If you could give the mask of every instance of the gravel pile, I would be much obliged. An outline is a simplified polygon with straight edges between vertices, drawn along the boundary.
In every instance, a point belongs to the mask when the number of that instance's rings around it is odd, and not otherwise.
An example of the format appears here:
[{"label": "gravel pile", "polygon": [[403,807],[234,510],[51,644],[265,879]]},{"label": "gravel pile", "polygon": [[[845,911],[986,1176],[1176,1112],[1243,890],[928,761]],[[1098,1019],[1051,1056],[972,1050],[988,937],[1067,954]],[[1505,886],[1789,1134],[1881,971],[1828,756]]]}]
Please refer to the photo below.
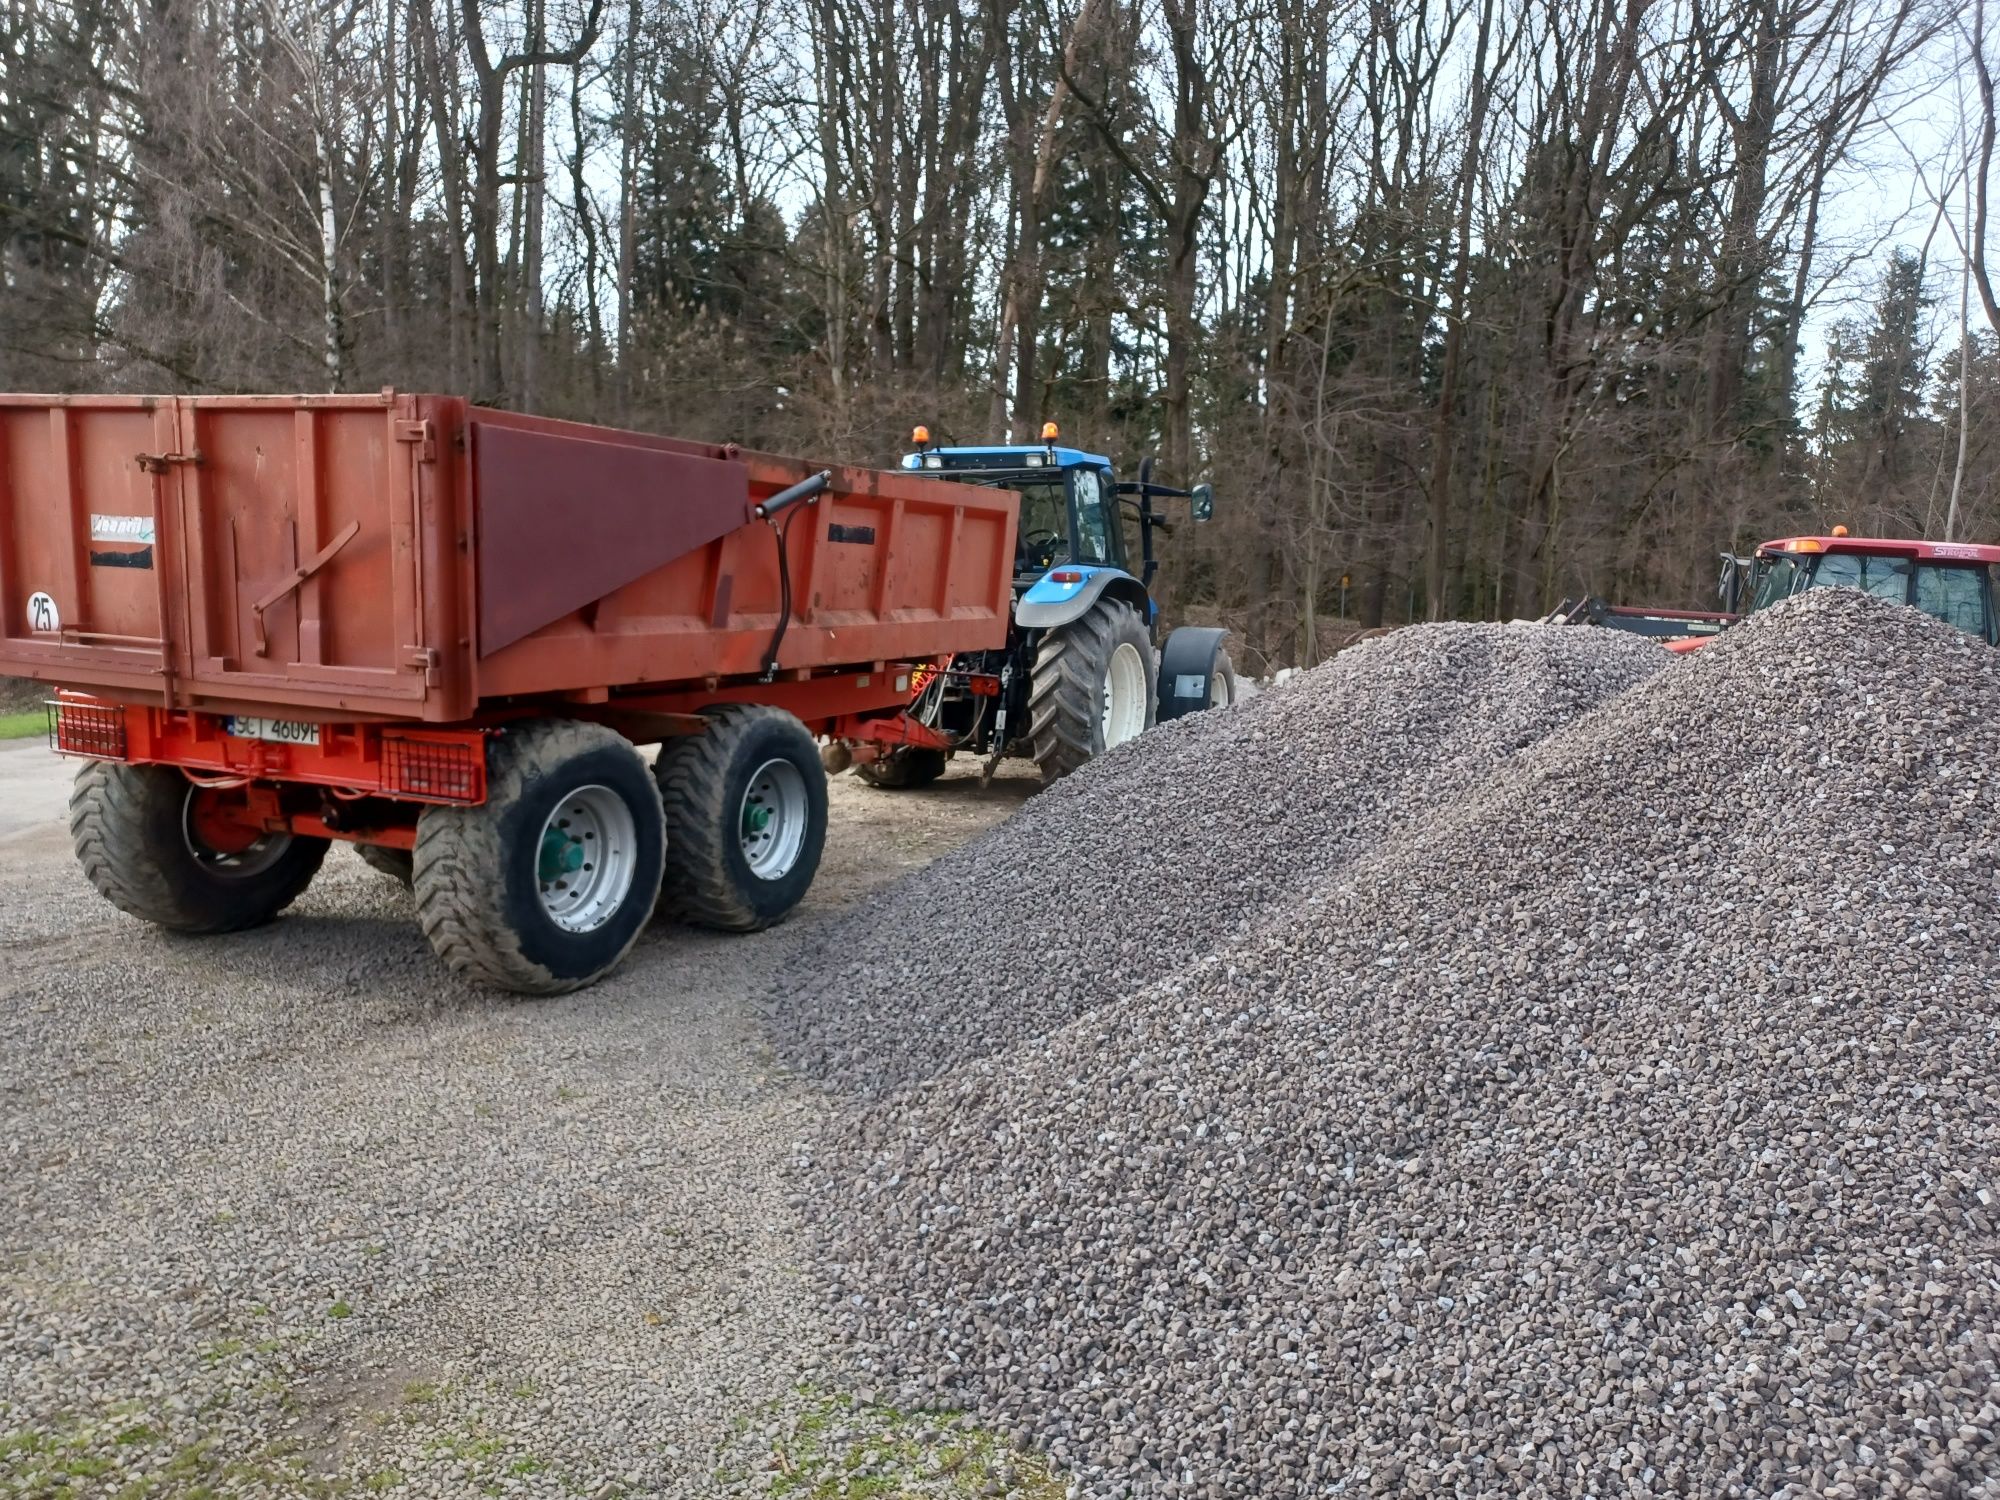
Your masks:
[{"label": "gravel pile", "polygon": [[[835,1297],[864,1366],[903,1400],[970,1407],[1074,1474],[1084,1495],[1268,1496],[1312,1493],[1993,1495],[2000,1492],[2000,875],[2000,654],[1914,612],[1848,593],[1820,593],[1768,613],[1522,752],[1446,778],[1405,765],[1396,788],[1460,788],[1404,815],[1352,810],[1353,782],[1310,742],[1259,763],[1286,778],[1232,818],[1268,853],[1268,811],[1290,805],[1356,855],[1345,867],[1296,839],[1301,868],[1272,877],[1303,894],[1219,941],[1184,944],[1163,961],[1124,927],[1123,880],[1068,884],[1063,933],[1103,932],[1088,967],[1120,971],[1139,952],[1158,982],[1125,996],[1109,975],[1047,1004],[1040,958],[1014,971],[1021,1015],[988,1015],[992,990],[953,1006],[966,966],[950,928],[920,919],[928,900],[956,915],[973,872],[1005,913],[1046,862],[1005,865],[1018,825],[900,888],[901,983],[935,990],[920,1013],[941,1026],[971,1016],[981,1056],[867,1106],[816,1161],[814,1209]],[[1168,798],[1167,763],[1248,777],[1214,752],[1278,733],[1410,749],[1408,724],[1429,723],[1468,760],[1466,729],[1433,700],[1457,674],[1536,657],[1520,631],[1406,632],[1271,696],[1261,718],[1195,724],[1150,755],[1119,756],[1025,816],[1100,847],[1099,811]],[[1192,869],[1179,842],[1143,872],[1169,929],[1234,900],[1234,856]],[[1550,632],[1549,653],[1604,649],[1607,675],[1624,671],[1601,632]],[[908,1069],[909,1042],[888,1034],[864,1084]],[[1034,935],[996,918],[989,954]],[[825,978],[880,996],[867,967]],[[1478,701],[1499,712],[1510,695],[1487,679]],[[1405,707],[1387,668],[1427,700]],[[1221,820],[1248,781],[1212,798]]]},{"label": "gravel pile", "polygon": [[864,906],[806,954],[781,990],[776,1029],[788,1062],[845,1088],[890,1089],[1042,1033],[1179,970],[1255,916],[1294,899],[1355,859],[1378,851],[1437,805],[1455,801],[1502,761],[1663,667],[1658,646],[1618,632],[1447,624],[1404,630],[1356,648],[1228,712],[1162,725],[1038,795],[1024,812]]}]

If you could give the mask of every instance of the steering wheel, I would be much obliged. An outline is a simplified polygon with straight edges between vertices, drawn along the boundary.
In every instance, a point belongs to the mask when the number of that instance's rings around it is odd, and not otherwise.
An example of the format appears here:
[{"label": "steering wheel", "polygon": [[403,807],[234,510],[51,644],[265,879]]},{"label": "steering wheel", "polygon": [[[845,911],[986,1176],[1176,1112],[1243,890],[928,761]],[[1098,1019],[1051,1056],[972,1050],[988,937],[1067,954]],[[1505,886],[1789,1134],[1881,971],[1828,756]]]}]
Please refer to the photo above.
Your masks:
[{"label": "steering wheel", "polygon": [[1021,551],[1029,558],[1046,563],[1052,560],[1065,541],[1063,534],[1052,530],[1025,532],[1021,538]]}]

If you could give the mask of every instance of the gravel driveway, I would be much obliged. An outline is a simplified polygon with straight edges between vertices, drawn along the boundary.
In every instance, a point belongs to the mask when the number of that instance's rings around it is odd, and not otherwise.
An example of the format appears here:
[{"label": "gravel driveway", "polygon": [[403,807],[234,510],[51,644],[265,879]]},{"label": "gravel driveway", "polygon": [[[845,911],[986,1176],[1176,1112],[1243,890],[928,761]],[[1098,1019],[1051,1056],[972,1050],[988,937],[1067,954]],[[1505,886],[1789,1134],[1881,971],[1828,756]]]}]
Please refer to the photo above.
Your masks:
[{"label": "gravel driveway", "polygon": [[776,932],[736,939],[657,925],[617,976],[583,994],[545,1002],[492,997],[462,986],[431,957],[401,891],[340,851],[294,912],[265,930],[217,941],[176,940],[116,914],[91,893],[73,864],[60,815],[68,771],[34,745],[0,749],[0,1142],[0,1494],[323,1493],[333,1481],[394,1493],[698,1494],[710,1487],[719,1446],[789,1393],[835,1389],[783,1169],[825,1101],[769,1066],[752,999],[831,911],[1006,816],[1033,786],[1006,780],[984,793],[965,775],[904,798],[836,780],[827,861],[802,915]]}]

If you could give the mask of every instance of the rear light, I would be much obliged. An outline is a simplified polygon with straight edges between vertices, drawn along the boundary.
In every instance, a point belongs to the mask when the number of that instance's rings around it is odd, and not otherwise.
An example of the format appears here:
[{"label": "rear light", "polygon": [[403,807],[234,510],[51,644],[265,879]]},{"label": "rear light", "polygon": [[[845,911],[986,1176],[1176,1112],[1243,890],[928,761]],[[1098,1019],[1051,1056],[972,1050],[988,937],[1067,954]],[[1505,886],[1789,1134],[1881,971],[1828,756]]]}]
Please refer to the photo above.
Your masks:
[{"label": "rear light", "polygon": [[483,739],[472,737],[452,739],[385,735],[382,740],[382,776],[386,792],[431,800],[474,803],[484,800]]},{"label": "rear light", "polygon": [[1071,569],[1061,569],[1050,573],[1050,578],[1057,582],[1067,584],[1074,584],[1083,581],[1084,576],[1081,572]]},{"label": "rear light", "polygon": [[123,709],[104,705],[74,703],[55,699],[48,704],[50,746],[60,753],[121,761],[127,758],[126,716]]}]

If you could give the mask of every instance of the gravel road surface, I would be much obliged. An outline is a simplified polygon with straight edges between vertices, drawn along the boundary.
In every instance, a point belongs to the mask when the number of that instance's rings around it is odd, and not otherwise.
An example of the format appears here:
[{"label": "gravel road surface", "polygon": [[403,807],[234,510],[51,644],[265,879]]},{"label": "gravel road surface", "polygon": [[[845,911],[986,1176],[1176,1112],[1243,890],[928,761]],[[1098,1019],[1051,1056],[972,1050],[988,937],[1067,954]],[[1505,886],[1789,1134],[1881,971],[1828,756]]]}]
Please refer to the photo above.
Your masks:
[{"label": "gravel road surface", "polygon": [[339,850],[295,911],[260,931],[215,941],[175,939],[115,913],[89,890],[72,862],[62,815],[70,769],[36,744],[0,747],[0,1491],[3,1495],[318,1494],[333,1480],[396,1494],[703,1494],[725,1439],[756,1460],[761,1414],[798,1385],[834,1391],[816,1295],[802,1285],[802,1229],[784,1172],[825,1096],[777,1076],[753,1005],[779,963],[836,909],[1011,812],[1035,783],[1006,779],[985,793],[959,772],[923,795],[897,796],[836,779],[827,859],[805,910],[786,927],[745,939],[656,926],[618,975],[586,993],[545,1002],[496,997],[460,985],[430,955],[401,890]]}]

